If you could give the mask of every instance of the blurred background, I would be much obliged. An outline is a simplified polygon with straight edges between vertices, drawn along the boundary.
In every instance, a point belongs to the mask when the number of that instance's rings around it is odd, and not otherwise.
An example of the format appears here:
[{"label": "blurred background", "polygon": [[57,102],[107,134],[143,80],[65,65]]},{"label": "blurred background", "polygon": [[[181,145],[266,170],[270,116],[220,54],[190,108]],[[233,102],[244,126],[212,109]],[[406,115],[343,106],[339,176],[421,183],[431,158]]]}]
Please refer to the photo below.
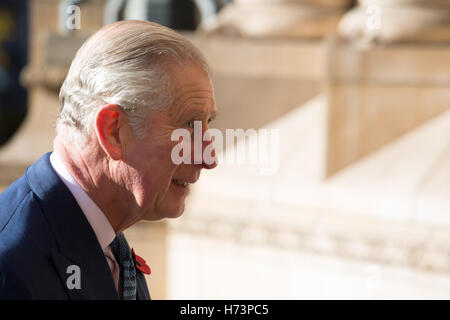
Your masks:
[{"label": "blurred background", "polygon": [[84,40],[105,24],[122,19],[138,19],[154,21],[178,30],[198,46],[208,59],[212,69],[219,117],[215,124],[218,129],[234,128],[277,129],[280,137],[278,171],[272,175],[262,175],[256,165],[224,165],[203,174],[192,190],[184,215],[176,220],[139,223],[125,232],[132,247],[147,261],[153,272],[147,279],[153,299],[450,299],[450,0],[195,0],[0,0],[0,191],[22,175],[28,166],[53,147],[54,125],[58,110],[58,92],[75,53]]}]

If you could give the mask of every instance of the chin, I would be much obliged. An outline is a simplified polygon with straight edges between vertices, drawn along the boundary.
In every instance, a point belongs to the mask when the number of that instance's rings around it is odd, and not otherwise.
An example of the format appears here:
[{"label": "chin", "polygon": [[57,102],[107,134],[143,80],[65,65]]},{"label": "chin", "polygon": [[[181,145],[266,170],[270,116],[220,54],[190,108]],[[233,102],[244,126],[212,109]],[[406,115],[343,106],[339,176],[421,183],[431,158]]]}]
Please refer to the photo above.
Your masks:
[{"label": "chin", "polygon": [[154,221],[163,219],[167,218],[171,219],[180,217],[183,214],[185,207],[184,203],[176,207],[165,208],[160,210],[155,214],[155,212],[149,213],[149,214],[145,216],[144,220],[150,221]]},{"label": "chin", "polygon": [[177,218],[181,216],[184,213],[185,207],[184,203],[183,205],[178,208],[174,210],[172,210],[165,214],[165,217],[168,218]]}]

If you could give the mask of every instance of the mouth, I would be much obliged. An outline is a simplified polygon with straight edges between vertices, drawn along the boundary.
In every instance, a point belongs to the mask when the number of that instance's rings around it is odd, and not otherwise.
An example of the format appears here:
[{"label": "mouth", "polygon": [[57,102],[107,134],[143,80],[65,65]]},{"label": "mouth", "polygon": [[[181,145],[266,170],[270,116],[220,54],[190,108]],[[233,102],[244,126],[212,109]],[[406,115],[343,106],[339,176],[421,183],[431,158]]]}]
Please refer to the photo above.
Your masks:
[{"label": "mouth", "polygon": [[170,181],[172,182],[171,183],[175,186],[179,188],[186,188],[192,183],[188,183],[190,182],[174,179]]}]

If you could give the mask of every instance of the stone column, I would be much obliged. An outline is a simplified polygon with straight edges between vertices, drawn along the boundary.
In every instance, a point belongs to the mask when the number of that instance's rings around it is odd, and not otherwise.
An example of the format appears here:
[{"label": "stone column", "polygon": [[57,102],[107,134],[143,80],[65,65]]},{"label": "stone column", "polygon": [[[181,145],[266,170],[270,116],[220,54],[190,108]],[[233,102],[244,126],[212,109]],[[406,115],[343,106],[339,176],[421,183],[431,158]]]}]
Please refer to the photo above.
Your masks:
[{"label": "stone column", "polygon": [[51,151],[54,134],[54,125],[59,108],[58,92],[67,72],[74,54],[84,40],[96,30],[102,26],[103,20],[103,10],[104,0],[93,0],[80,3],[81,27],[68,35],[60,35],[59,20],[60,0],[35,0],[30,2],[30,38],[28,63],[22,72],[21,77],[22,82],[29,92],[28,111],[26,119],[14,136],[0,151],[0,167],[1,173],[0,188],[6,186],[25,172],[25,168],[35,161],[46,152]]}]

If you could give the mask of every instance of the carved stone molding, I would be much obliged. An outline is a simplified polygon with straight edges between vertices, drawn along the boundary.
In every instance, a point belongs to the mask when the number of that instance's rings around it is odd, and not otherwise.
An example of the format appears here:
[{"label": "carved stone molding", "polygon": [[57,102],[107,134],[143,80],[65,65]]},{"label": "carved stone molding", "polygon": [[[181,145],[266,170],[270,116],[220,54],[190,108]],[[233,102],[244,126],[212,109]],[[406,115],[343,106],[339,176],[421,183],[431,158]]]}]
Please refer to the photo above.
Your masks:
[{"label": "carved stone molding", "polygon": [[359,5],[348,12],[342,19],[339,25],[339,33],[345,38],[366,43],[420,42],[433,42],[448,43],[450,40],[450,2],[445,0],[360,0]]},{"label": "carved stone molding", "polygon": [[254,214],[246,215],[246,211],[252,211],[251,204],[238,203],[235,207],[225,203],[222,207],[237,211],[227,215],[219,210],[220,205],[218,200],[216,205],[201,208],[196,205],[188,210],[181,219],[168,223],[170,232],[190,234],[195,237],[204,237],[226,241],[230,241],[249,246],[257,245],[278,248],[295,251],[302,251],[322,255],[329,255],[343,258],[387,265],[403,267],[437,273],[450,273],[450,231],[426,225],[422,226],[372,218],[355,216],[316,208],[290,208],[274,204],[268,206],[268,210],[272,210],[276,207],[278,212],[284,212],[277,218],[278,222],[266,219],[264,214],[258,219]]},{"label": "carved stone molding", "polygon": [[284,38],[288,37],[297,38],[321,38],[336,29],[337,23],[348,7],[351,1],[343,0],[298,0],[294,1],[280,0],[242,0],[229,4],[219,13],[217,17],[204,23],[202,27],[203,31],[210,35],[230,35],[255,38],[262,38],[273,37]]}]

